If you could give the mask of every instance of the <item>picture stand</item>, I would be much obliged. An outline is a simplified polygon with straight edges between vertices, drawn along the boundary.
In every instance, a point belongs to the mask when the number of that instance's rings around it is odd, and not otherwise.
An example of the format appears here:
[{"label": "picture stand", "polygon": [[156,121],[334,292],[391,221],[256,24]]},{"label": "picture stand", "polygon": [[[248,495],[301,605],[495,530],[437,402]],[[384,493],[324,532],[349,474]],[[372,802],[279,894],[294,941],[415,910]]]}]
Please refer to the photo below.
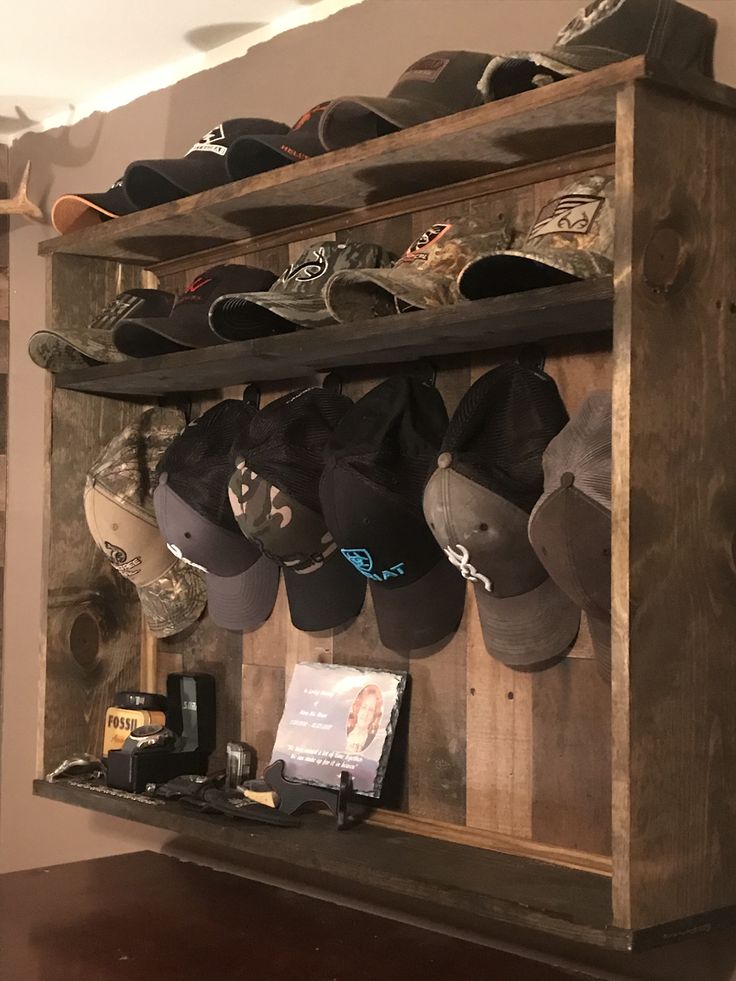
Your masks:
[{"label": "picture stand", "polygon": [[288,815],[292,815],[305,804],[318,804],[326,806],[336,817],[338,830],[344,830],[355,823],[348,813],[348,805],[354,798],[352,776],[346,771],[341,771],[339,789],[326,788],[289,780],[284,776],[285,762],[279,758],[264,770],[263,778],[269,786],[278,796],[280,803],[278,809]]}]

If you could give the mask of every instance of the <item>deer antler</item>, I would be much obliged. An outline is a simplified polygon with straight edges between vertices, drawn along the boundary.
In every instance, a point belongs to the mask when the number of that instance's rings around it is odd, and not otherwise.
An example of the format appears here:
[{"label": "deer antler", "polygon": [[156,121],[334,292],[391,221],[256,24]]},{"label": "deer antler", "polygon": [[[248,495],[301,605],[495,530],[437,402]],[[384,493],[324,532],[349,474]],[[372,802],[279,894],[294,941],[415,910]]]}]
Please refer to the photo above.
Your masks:
[{"label": "deer antler", "polygon": [[28,182],[31,164],[29,160],[26,166],[15,194],[12,198],[4,199],[0,199],[0,215],[13,214],[19,214],[33,219],[42,220],[44,215],[41,209],[28,198]]}]

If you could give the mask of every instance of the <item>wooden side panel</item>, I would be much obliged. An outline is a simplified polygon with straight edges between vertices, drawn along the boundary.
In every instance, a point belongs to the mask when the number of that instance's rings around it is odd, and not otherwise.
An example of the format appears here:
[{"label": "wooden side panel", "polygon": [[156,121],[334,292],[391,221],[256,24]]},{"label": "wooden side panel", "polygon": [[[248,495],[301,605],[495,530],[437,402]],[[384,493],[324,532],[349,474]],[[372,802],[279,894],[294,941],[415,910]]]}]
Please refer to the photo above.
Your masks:
[{"label": "wooden side panel", "polygon": [[736,227],[733,220],[733,161],[736,154],[736,122],[733,115],[644,86],[628,89],[619,106],[617,269],[618,289],[615,312],[613,563],[614,873],[615,923],[636,929],[736,903],[736,756],[734,642],[736,627],[734,532],[736,525],[736,408],[731,367],[736,361]]},{"label": "wooden side panel", "polygon": [[[139,684],[140,609],[134,588],[115,573],[90,536],[85,522],[82,500],[86,472],[105,444],[143,409],[143,405],[58,390],[53,393],[51,425],[53,440],[50,462],[50,497],[47,520],[48,538],[48,620],[46,634],[45,737],[43,764],[46,771],[74,752],[101,752],[104,713],[115,691]],[[58,326],[84,324],[119,291],[141,283],[141,272],[111,262],[57,256],[52,261],[52,297],[48,316]],[[71,640],[71,626],[82,612],[88,614],[101,625],[98,651]]]}]

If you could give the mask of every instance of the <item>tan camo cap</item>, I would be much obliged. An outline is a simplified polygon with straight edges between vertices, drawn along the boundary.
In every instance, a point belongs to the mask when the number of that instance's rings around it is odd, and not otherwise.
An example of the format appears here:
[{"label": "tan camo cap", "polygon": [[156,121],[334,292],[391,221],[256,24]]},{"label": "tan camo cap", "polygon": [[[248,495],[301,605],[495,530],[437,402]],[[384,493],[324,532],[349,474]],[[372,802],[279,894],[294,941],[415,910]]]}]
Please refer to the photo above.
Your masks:
[{"label": "tan camo cap", "polygon": [[470,262],[461,273],[459,287],[461,294],[468,299],[477,299],[558,284],[572,279],[581,280],[613,275],[615,201],[613,176],[589,175],[564,188],[543,206],[521,246],[514,249],[503,249]]},{"label": "tan camo cap", "polygon": [[488,223],[472,218],[462,217],[440,221],[432,225],[416,239],[390,269],[367,269],[347,270],[334,275],[328,283],[325,294],[327,307],[336,320],[346,322],[395,314],[410,309],[423,309],[453,304],[463,299],[458,288],[458,275],[474,259],[505,248],[510,243],[510,234],[504,226],[489,227]]},{"label": "tan camo cap", "polygon": [[118,573],[131,580],[136,587],[149,628],[154,635],[164,637],[179,633],[198,619],[206,603],[206,587],[201,573],[174,556],[168,549],[157,527],[152,497],[155,468],[164,451],[185,425],[183,414],[177,409],[149,409],[110,441],[88,472],[84,495],[85,513],[89,529],[96,543]]}]

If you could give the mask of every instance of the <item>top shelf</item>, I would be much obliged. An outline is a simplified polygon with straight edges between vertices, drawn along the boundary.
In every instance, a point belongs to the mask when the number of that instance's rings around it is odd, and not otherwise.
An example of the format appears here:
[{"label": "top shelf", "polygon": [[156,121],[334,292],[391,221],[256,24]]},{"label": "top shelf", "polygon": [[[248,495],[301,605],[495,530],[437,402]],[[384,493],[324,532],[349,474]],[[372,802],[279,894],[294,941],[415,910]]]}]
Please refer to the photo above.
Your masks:
[{"label": "top shelf", "polygon": [[628,83],[644,78],[729,109],[736,109],[736,90],[698,75],[672,75],[666,68],[643,55],[527,92],[298,163],[42,242],[39,247],[40,255],[63,254],[103,258],[152,267],[179,258],[238,244],[247,252],[248,242],[284,229],[299,228],[305,233],[295,238],[309,237],[311,224],[351,214],[351,224],[359,224],[355,214],[383,202],[609,144],[615,139],[616,95]]}]

